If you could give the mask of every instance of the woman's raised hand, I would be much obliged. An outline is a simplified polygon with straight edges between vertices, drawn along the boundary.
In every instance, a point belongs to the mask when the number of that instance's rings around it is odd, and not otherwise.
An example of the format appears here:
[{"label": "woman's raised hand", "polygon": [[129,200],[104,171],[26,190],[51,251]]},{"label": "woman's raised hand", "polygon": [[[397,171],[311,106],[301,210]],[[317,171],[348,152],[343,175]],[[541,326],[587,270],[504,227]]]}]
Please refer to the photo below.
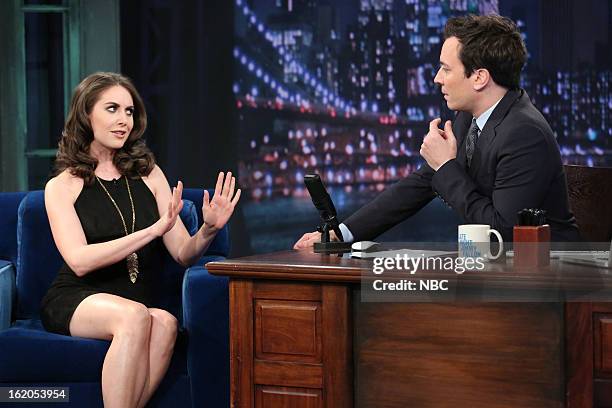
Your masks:
[{"label": "woman's raised hand", "polygon": [[219,172],[217,181],[213,197],[210,199],[208,191],[204,190],[204,195],[202,211],[204,220],[204,225],[214,231],[218,231],[225,226],[232,214],[241,194],[241,189],[235,190],[235,179],[229,171],[225,177],[223,172]]},{"label": "woman's raised hand", "polygon": [[176,187],[173,188],[171,200],[169,201],[167,210],[153,226],[153,233],[160,238],[162,236],[173,228],[183,207],[182,197],[183,185],[181,181],[179,181]]}]

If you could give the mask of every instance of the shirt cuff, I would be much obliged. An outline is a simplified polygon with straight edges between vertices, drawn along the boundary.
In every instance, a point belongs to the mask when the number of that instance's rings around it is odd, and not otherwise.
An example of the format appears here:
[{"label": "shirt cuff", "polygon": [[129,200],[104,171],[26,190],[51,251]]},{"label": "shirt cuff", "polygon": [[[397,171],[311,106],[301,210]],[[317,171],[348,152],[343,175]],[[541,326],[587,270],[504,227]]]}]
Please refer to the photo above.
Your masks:
[{"label": "shirt cuff", "polygon": [[341,232],[343,236],[344,242],[349,242],[347,243],[353,242],[354,238],[353,234],[351,232],[345,224],[341,223],[339,226]]}]

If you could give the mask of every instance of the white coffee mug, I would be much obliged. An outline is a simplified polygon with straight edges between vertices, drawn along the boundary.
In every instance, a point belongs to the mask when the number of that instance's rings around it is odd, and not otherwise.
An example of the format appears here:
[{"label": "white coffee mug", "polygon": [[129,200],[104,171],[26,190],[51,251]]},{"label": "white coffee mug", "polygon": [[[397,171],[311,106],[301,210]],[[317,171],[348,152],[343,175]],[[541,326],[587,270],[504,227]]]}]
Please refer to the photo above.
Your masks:
[{"label": "white coffee mug", "polygon": [[[458,235],[459,257],[468,258],[482,258],[488,260],[496,260],[503,252],[503,240],[501,235],[496,229],[491,229],[490,225],[482,224],[467,224],[458,226]],[[491,254],[490,245],[490,238],[491,234],[495,234],[499,242],[499,252],[495,255]]]}]

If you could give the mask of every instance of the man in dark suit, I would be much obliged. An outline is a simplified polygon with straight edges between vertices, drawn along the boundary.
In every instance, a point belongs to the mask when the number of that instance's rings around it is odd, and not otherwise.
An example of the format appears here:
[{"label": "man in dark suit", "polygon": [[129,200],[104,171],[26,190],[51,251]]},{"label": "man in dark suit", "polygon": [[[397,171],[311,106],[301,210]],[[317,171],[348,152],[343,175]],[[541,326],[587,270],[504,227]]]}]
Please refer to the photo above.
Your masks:
[{"label": "man in dark suit", "polygon": [[[471,15],[449,19],[445,28],[445,38],[440,57],[440,68],[433,81],[440,87],[449,108],[458,112],[454,122],[447,121],[440,130],[441,118],[434,119],[421,147],[420,154],[427,162],[417,171],[388,188],[375,199],[350,216],[340,227],[346,241],[370,240],[393,226],[411,216],[437,196],[459,213],[466,224],[489,224],[500,232],[506,241],[512,241],[512,228],[517,218],[517,212],[524,208],[538,208],[546,210],[553,241],[578,241],[578,232],[573,216],[569,210],[566,182],[558,146],[549,125],[539,111],[534,107],[525,91],[519,88],[520,73],[526,59],[526,47],[513,21],[497,15],[481,16]],[[309,247],[320,238],[320,233],[306,233],[295,245],[296,249]]]}]

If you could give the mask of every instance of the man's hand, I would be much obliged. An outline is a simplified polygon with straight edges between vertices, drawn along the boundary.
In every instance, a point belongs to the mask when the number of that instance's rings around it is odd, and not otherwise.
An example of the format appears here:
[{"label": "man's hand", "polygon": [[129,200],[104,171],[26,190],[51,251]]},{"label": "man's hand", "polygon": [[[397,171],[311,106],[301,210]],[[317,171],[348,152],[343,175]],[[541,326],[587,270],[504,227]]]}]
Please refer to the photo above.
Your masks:
[{"label": "man's hand", "polygon": [[[321,236],[320,232],[315,231],[315,232],[306,233],[295,243],[293,249],[299,250],[304,249],[312,248],[315,242],[320,242]],[[339,241],[334,231],[330,231],[330,241]]]},{"label": "man's hand", "polygon": [[436,171],[449,160],[456,158],[457,154],[457,142],[452,130],[451,121],[446,121],[444,130],[438,129],[441,122],[441,118],[436,118],[430,122],[430,129],[423,141],[420,151],[421,156],[425,159],[431,168]]}]

